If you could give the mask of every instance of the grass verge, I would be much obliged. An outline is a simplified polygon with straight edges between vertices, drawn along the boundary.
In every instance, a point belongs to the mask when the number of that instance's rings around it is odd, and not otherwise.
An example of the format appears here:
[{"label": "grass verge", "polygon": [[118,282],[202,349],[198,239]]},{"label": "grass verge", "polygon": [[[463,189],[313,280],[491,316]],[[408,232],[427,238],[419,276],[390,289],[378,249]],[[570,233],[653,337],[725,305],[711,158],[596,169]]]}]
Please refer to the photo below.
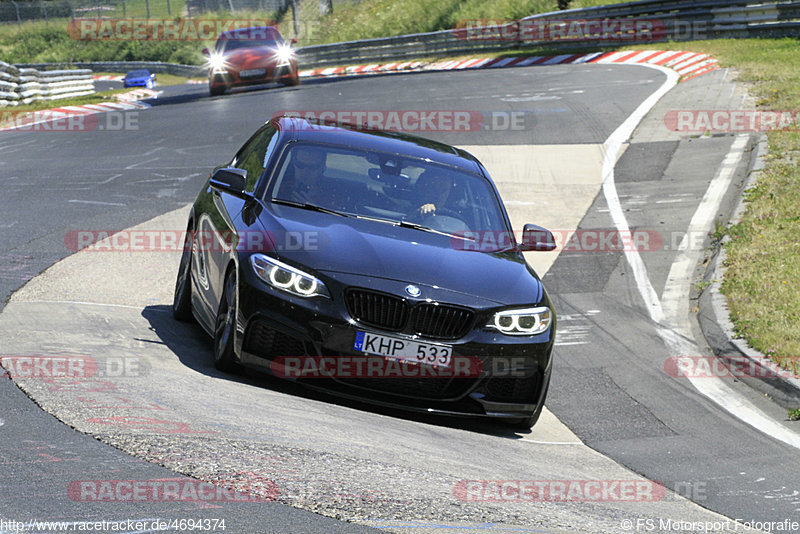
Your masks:
[{"label": "grass verge", "polygon": [[[5,62],[15,64],[38,63],[66,63],[87,61],[158,61],[201,66],[205,60],[200,51],[205,47],[214,45],[216,34],[212,40],[188,39],[108,39],[82,40],[72,37],[68,32],[70,20],[65,18],[46,21],[31,21],[20,24],[0,24],[0,57]],[[238,11],[234,14],[224,12],[204,14],[202,20],[226,21],[275,20],[277,15],[271,12],[249,11]],[[167,18],[151,15],[152,19]],[[180,16],[169,19],[181,20]]]},{"label": "grass verge", "polygon": [[[435,0],[405,0],[401,2],[394,0],[366,0],[350,3],[335,3],[333,13],[324,16],[319,13],[318,2],[308,0],[297,4],[298,33],[293,32],[293,15],[291,9],[286,11],[280,21],[280,27],[283,34],[290,37],[297,37],[301,46],[444,30],[455,28],[459,21],[476,20],[514,20],[535,14],[557,11],[558,0]],[[572,0],[569,8],[578,8],[619,3],[619,0]]]}]

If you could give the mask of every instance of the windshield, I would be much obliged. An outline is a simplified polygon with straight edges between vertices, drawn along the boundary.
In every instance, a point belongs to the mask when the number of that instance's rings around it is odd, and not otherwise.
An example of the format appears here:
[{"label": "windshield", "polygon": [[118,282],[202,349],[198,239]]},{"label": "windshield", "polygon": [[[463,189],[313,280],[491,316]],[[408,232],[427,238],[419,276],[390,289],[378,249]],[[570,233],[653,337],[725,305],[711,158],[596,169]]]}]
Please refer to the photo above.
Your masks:
[{"label": "windshield", "polygon": [[282,156],[277,172],[266,191],[265,199],[319,207],[345,214],[366,217],[430,229],[455,235],[466,235],[470,232],[506,230],[506,225],[501,206],[492,186],[486,178],[450,167],[400,155],[315,144],[292,143]]},{"label": "windshield", "polygon": [[145,70],[135,70],[137,71],[132,71],[127,73],[127,77],[139,77],[148,76],[150,75],[149,71]]},{"label": "windshield", "polygon": [[228,51],[247,48],[268,47],[277,48],[279,45],[277,41],[267,40],[225,40],[218,43],[217,49],[221,51]]}]

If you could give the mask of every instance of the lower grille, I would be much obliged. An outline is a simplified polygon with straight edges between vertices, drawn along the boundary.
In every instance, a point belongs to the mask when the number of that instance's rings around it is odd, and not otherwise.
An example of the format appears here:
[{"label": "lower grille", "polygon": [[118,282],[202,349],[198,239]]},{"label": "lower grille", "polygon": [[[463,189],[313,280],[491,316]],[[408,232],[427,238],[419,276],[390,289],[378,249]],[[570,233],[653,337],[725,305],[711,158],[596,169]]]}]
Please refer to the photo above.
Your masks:
[{"label": "lower grille", "polygon": [[256,320],[249,326],[244,345],[244,350],[259,357],[267,359],[274,359],[275,357],[298,356],[305,355],[305,347],[302,342],[294,338],[272,328],[265,322],[260,320]]}]

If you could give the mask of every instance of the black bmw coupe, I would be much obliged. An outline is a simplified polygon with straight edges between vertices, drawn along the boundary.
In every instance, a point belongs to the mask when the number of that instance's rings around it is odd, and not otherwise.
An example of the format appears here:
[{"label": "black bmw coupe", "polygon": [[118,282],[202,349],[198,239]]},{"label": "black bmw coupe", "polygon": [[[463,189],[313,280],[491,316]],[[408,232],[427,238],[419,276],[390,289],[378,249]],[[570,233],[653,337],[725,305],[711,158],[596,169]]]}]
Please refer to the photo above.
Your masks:
[{"label": "black bmw coupe", "polygon": [[225,371],[240,365],[255,368],[342,396],[410,410],[462,416],[491,417],[528,428],[534,425],[542,410],[550,379],[557,318],[541,281],[521,252],[556,248],[552,233],[540,227],[526,224],[517,240],[493,182],[479,160],[461,149],[419,137],[289,117],[276,117],[260,128],[227,164],[215,169],[191,208],[172,310],[177,320],[196,320],[214,338],[214,366]]}]

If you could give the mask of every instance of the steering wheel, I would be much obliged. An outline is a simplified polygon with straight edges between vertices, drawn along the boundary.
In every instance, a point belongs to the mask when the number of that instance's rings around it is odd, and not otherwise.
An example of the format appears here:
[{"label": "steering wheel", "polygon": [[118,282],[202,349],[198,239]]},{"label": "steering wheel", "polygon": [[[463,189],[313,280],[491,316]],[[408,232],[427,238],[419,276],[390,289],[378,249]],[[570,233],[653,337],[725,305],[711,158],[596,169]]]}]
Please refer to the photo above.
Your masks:
[{"label": "steering wheel", "polygon": [[463,222],[464,222],[460,214],[454,210],[447,208],[443,208],[437,207],[434,214],[427,215],[425,218],[432,217],[441,216],[445,216],[461,220]]},{"label": "steering wheel", "polygon": [[450,233],[455,233],[469,230],[469,227],[457,212],[446,208],[441,209],[437,208],[436,213],[427,215],[422,219],[421,224],[433,229]]}]

